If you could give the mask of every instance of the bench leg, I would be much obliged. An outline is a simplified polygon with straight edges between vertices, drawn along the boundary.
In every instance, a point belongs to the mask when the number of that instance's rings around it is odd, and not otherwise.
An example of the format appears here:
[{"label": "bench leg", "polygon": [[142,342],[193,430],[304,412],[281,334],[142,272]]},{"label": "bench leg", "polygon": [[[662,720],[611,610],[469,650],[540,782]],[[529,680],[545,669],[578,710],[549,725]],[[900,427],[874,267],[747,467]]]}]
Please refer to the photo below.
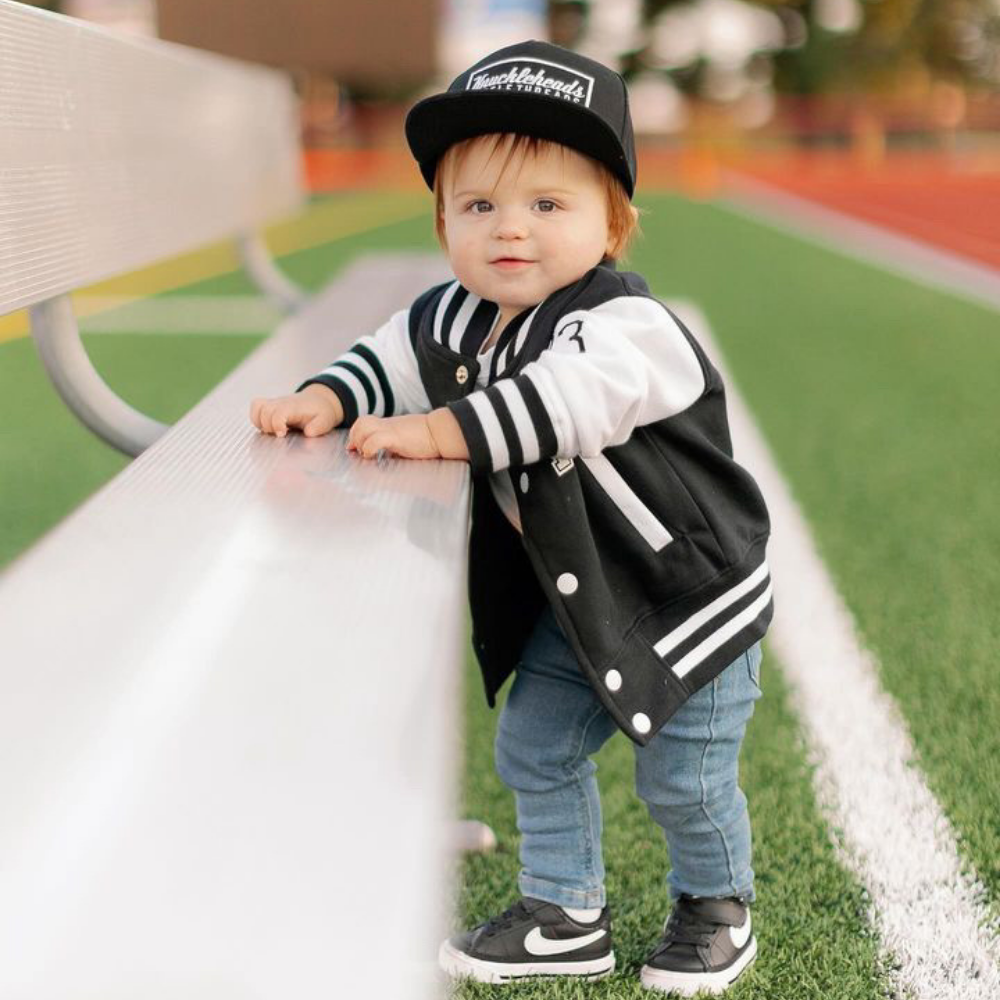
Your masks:
[{"label": "bench leg", "polygon": [[495,849],[497,842],[496,836],[489,826],[479,821],[471,820],[455,821],[452,831],[452,845],[454,851],[485,853]]},{"label": "bench leg", "polygon": [[276,265],[263,239],[255,233],[241,235],[237,239],[237,249],[244,268],[257,286],[272,303],[284,312],[293,312],[309,298],[308,294],[284,275]]},{"label": "bench leg", "polygon": [[167,430],[167,426],[137,411],[123,400],[105,383],[92,364],[82,343],[70,296],[66,293],[30,306],[30,319],[33,338],[43,364],[60,396],[83,423],[108,443],[129,455],[136,456],[157,440]]}]

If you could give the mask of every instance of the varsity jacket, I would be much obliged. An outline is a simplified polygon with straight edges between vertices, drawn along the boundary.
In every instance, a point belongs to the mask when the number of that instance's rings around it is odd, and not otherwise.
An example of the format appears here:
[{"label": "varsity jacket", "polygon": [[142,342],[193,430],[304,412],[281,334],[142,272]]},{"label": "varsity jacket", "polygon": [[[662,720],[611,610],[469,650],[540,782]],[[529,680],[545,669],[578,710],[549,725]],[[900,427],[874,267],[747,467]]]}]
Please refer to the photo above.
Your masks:
[{"label": "varsity jacket", "polygon": [[[434,286],[298,389],[319,381],[338,394],[347,427],[363,414],[388,416],[449,406],[468,445],[473,485],[468,579],[474,641],[489,705],[514,667],[546,601],[551,605],[587,679],[618,726],[638,745],[645,745],[684,702],[765,633],[773,612],[772,588],[765,553],[770,524],[764,500],[751,475],[733,460],[722,380],[693,335],[668,308],[651,295],[643,278],[606,261],[510,321],[496,343],[485,380],[476,356],[495,325],[500,308],[453,281]],[[488,478],[507,472],[513,483],[521,534],[498,507]]]}]

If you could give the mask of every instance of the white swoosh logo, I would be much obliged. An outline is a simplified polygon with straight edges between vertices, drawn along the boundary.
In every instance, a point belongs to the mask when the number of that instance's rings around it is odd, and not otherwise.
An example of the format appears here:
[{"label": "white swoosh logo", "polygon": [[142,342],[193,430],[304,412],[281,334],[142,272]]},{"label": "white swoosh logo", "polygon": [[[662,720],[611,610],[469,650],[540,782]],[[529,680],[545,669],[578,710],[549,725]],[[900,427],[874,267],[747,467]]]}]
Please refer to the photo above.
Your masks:
[{"label": "white swoosh logo", "polygon": [[582,948],[598,940],[605,935],[606,929],[601,929],[580,937],[570,939],[554,940],[543,937],[540,928],[536,927],[527,934],[524,941],[524,947],[531,955],[540,956],[562,954]]},{"label": "white swoosh logo", "polygon": [[748,911],[746,920],[743,926],[739,928],[729,926],[732,942],[737,949],[741,949],[749,939],[751,931],[751,918]]}]

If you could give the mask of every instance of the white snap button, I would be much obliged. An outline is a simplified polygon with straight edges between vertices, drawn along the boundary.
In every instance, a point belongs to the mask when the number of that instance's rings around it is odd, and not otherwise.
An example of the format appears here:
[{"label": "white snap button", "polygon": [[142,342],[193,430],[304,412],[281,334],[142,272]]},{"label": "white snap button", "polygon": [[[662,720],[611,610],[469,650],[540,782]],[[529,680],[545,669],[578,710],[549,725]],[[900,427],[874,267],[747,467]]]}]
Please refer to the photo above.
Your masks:
[{"label": "white snap button", "polygon": [[636,713],[632,719],[632,723],[635,730],[641,733],[648,733],[651,727],[651,722],[648,716],[642,713]]},{"label": "white snap button", "polygon": [[522,473],[519,480],[521,492],[523,493],[527,493],[529,488],[529,478],[527,473]]},{"label": "white snap button", "polygon": [[556,583],[558,591],[565,595],[573,594],[578,588],[578,580],[572,573],[563,573],[557,579]]},{"label": "white snap button", "polygon": [[468,380],[469,374],[468,368],[464,365],[460,365],[457,369],[455,374],[456,380],[459,384],[463,384]]},{"label": "white snap button", "polygon": [[616,670],[612,669],[607,672],[605,676],[605,682],[608,689],[612,691],[617,691],[621,688],[622,682],[621,674]]}]

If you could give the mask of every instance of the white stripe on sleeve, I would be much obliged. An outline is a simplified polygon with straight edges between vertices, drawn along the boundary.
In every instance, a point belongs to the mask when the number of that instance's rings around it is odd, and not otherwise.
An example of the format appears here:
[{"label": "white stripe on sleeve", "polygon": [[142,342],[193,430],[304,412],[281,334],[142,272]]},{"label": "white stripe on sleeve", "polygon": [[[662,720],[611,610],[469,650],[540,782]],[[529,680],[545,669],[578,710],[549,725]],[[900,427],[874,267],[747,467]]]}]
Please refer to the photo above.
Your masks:
[{"label": "white stripe on sleeve", "polygon": [[485,392],[473,392],[467,399],[477,416],[484,431],[490,451],[493,471],[505,468],[510,464],[508,447],[498,418]]},{"label": "white stripe on sleeve", "polygon": [[509,410],[521,444],[523,464],[531,464],[539,460],[541,451],[538,437],[524,401],[514,381],[510,379],[499,379],[494,385],[495,390],[500,393]]},{"label": "white stripe on sleeve", "polygon": [[[385,399],[378,376],[369,362],[359,354],[351,350],[340,359],[356,366],[367,376],[375,394],[376,400],[375,408],[370,412],[380,416],[385,414]],[[367,406],[367,396],[365,405]]]},{"label": "white stripe on sleeve", "polygon": [[320,374],[335,378],[345,385],[350,391],[354,397],[358,416],[369,414],[368,405],[368,399],[364,387],[360,381],[353,373],[338,364],[324,370]]}]

